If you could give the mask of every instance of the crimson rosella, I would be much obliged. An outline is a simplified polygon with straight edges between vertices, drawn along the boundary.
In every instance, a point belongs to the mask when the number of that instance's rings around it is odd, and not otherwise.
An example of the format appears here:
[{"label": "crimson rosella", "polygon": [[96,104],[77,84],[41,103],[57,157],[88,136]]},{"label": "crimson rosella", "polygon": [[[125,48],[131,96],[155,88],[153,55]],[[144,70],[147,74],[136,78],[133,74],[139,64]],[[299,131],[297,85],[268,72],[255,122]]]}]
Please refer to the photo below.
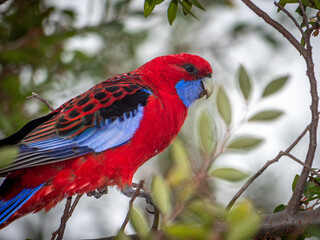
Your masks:
[{"label": "crimson rosella", "polygon": [[206,79],[211,77],[212,69],[209,63],[199,56],[182,53],[173,55],[158,57],[148,62],[134,71],[109,78],[76,97],[71,99],[49,114],[29,122],[18,132],[0,141],[0,146],[9,145],[16,145],[19,149],[19,153],[15,160],[7,167],[0,170],[0,176],[6,177],[0,188],[0,228],[4,227],[16,219],[32,212],[37,212],[42,209],[49,210],[64,198],[77,194],[82,194],[104,189],[110,186],[117,186],[121,188],[131,185],[133,176],[137,169],[150,158],[163,151],[173,140],[177,135],[186,119],[189,106],[197,99],[210,94],[206,86]]}]

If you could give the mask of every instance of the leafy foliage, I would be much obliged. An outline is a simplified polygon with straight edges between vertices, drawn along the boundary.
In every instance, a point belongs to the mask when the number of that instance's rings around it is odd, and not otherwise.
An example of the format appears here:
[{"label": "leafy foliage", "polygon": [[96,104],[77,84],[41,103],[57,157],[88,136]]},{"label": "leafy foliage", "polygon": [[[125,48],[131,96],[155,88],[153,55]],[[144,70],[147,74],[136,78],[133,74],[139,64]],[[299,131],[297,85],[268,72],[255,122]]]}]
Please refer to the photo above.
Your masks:
[{"label": "leafy foliage", "polygon": [[[179,5],[184,15],[188,15],[189,14],[195,18],[198,19],[197,17],[191,10],[193,6],[204,11],[206,11],[202,4],[197,0],[171,0],[168,6],[167,13],[167,18],[170,25],[172,25],[176,18]],[[155,6],[160,4],[164,1],[162,0],[145,0],[144,7],[144,13],[145,17],[149,16],[152,12],[154,10]]]},{"label": "leafy foliage", "polygon": [[[72,9],[64,9],[46,2],[36,0],[28,2],[14,0],[7,2],[7,8],[0,12],[0,37],[1,41],[0,56],[0,93],[2,100],[0,104],[0,128],[3,135],[7,135],[15,131],[23,125],[31,118],[48,111],[46,107],[35,101],[38,107],[31,112],[27,110],[27,105],[30,105],[30,101],[25,101],[25,97],[29,96],[35,91],[50,101],[55,99],[50,99],[49,88],[56,92],[61,91],[57,83],[64,88],[80,85],[81,81],[86,81],[88,76],[99,81],[107,76],[123,71],[124,64],[129,69],[135,67],[135,53],[137,46],[146,38],[146,32],[142,30],[131,32],[126,29],[122,20],[123,10],[131,1],[116,1],[111,4],[110,19],[103,19],[95,26],[88,25],[77,27],[76,11]],[[84,49],[72,49],[67,46],[69,42],[76,39],[84,39],[91,37],[95,38],[102,43],[98,51],[89,53]]]},{"label": "leafy foliage", "polygon": [[[263,143],[262,137],[247,135],[237,135],[238,124],[234,118],[231,123],[231,115],[233,115],[233,109],[228,93],[223,86],[217,86],[216,91],[215,112],[222,118],[212,118],[206,108],[199,113],[197,122],[198,144],[198,152],[193,153],[184,141],[178,139],[171,145],[169,155],[171,162],[171,167],[164,173],[166,177],[154,176],[152,182],[151,194],[155,204],[161,213],[161,224],[165,239],[218,239],[243,240],[248,239],[257,232],[261,220],[261,216],[251,203],[247,201],[239,202],[229,211],[215,201],[213,196],[212,181],[218,178],[233,184],[246,180],[250,177],[250,173],[228,166],[215,167],[215,160],[224,155],[229,154],[234,151],[251,151]],[[234,84],[238,86],[238,95],[242,96],[243,102],[246,106],[255,99],[251,97],[254,83],[245,69],[242,65],[239,69],[239,74]],[[247,119],[245,114],[245,120],[241,120],[240,124],[249,124],[253,121],[266,121],[275,120],[280,114],[271,110],[265,110],[252,119]],[[192,159],[194,155],[201,156],[200,161]],[[151,230],[151,239],[156,238]]]}]

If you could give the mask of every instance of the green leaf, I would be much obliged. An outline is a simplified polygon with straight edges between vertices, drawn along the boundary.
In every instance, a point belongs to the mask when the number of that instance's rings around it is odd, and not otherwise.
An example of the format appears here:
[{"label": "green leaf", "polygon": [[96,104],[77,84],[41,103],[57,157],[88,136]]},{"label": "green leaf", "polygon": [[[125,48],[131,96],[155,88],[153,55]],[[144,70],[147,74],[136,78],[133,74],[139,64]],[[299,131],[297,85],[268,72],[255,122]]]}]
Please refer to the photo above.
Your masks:
[{"label": "green leaf", "polygon": [[177,139],[171,146],[170,149],[170,156],[173,160],[174,161],[174,165],[169,171],[166,177],[166,178],[172,187],[178,186],[181,182],[189,178],[191,174],[191,168],[189,160],[189,158],[187,150],[182,141],[181,141]]},{"label": "green leaf", "polygon": [[210,154],[212,151],[214,147],[215,143],[215,134],[214,129],[212,124],[213,122],[209,115],[207,111],[203,111],[200,115],[199,117],[198,128],[198,133],[200,141],[200,146],[201,144],[202,149],[206,154]]},{"label": "green leaf", "polygon": [[156,205],[163,214],[167,214],[170,212],[171,208],[171,202],[170,200],[171,196],[170,190],[167,184],[163,178],[157,175],[153,177],[151,187],[151,192],[152,198],[154,201]]},{"label": "green leaf", "polygon": [[182,8],[184,15],[187,15],[191,12],[192,4],[189,0],[184,0],[181,2]]},{"label": "green leaf", "polygon": [[157,5],[161,4],[164,0],[156,0],[156,5]]},{"label": "green leaf", "polygon": [[116,237],[115,236],[115,240],[130,240],[130,239],[123,231],[119,231]]},{"label": "green leaf", "polygon": [[300,176],[297,174],[296,174],[292,184],[292,193],[295,189],[295,188]]},{"label": "green leaf", "polygon": [[248,150],[256,147],[260,145],[263,141],[262,139],[254,137],[245,136],[241,136],[234,139],[228,144],[227,149],[236,150]]},{"label": "green leaf", "polygon": [[278,212],[284,211],[286,209],[286,205],[282,204],[279,205],[275,208],[273,212],[275,213]]},{"label": "green leaf", "polygon": [[174,21],[176,17],[178,6],[178,1],[176,0],[172,0],[170,3],[170,4],[168,8],[167,13],[168,21],[171,26]]},{"label": "green leaf", "polygon": [[147,237],[149,235],[148,230],[149,232],[149,227],[145,218],[142,214],[138,209],[132,208],[130,212],[130,217],[131,223],[133,227],[137,233],[142,239]]},{"label": "green leaf", "polygon": [[249,239],[256,233],[259,228],[259,227],[261,220],[261,216],[254,210],[253,205],[249,202],[245,201],[235,205],[234,207],[229,213],[227,217],[227,221],[229,224],[229,230],[227,234],[225,239],[228,240],[242,240]]},{"label": "green leaf", "polygon": [[320,196],[320,186],[318,185],[313,186],[309,187],[308,192],[313,193],[319,196]]},{"label": "green leaf", "polygon": [[313,182],[309,181],[310,182],[307,182],[304,188],[304,194],[306,199],[310,201],[311,199],[312,201],[312,197],[316,194],[311,191],[309,190],[316,186],[317,185]]},{"label": "green leaf", "polygon": [[174,224],[167,226],[165,229],[166,234],[172,238],[175,239],[207,239],[208,235],[208,230],[205,226],[201,225],[180,224],[179,224]]},{"label": "green leaf", "polygon": [[226,240],[244,240],[251,239],[253,236],[258,230],[260,225],[261,219],[261,217],[257,214],[252,214],[245,218],[239,223],[231,228],[227,235]]},{"label": "green leaf", "polygon": [[[194,14],[193,13],[191,10],[192,5],[191,3],[190,7],[186,4],[180,1],[177,2],[181,5],[184,15],[190,14],[190,15],[198,20],[200,19]],[[185,0],[187,1],[189,0]]]},{"label": "green leaf", "polygon": [[222,86],[218,88],[217,95],[217,99],[216,99],[218,111],[221,116],[226,124],[229,125],[230,125],[231,121],[231,115],[232,115],[231,111],[231,107],[229,99]]},{"label": "green leaf", "polygon": [[248,174],[245,173],[239,170],[232,168],[220,168],[212,171],[209,175],[213,177],[214,177],[228,181],[234,182],[243,180],[248,177]]},{"label": "green leaf", "polygon": [[289,77],[290,76],[285,76],[276,79],[270,82],[265,88],[263,92],[262,97],[266,97],[275,93],[281,90],[287,81]]},{"label": "green leaf", "polygon": [[249,121],[267,121],[274,120],[278,118],[283,115],[283,112],[278,110],[266,110],[257,113],[250,118]]},{"label": "green leaf", "polygon": [[252,87],[250,78],[245,68],[241,65],[239,68],[238,73],[238,82],[242,93],[245,99],[248,100],[251,93]]},{"label": "green leaf", "polygon": [[145,17],[146,17],[151,14],[154,9],[156,4],[156,0],[145,0],[144,7],[144,13]]},{"label": "green leaf", "polygon": [[195,6],[200,9],[204,11],[206,11],[206,10],[201,4],[198,0],[190,0],[194,6]]},{"label": "green leaf", "polygon": [[14,160],[18,154],[19,152],[18,148],[13,146],[5,146],[0,148],[0,169],[2,169],[10,165]]}]

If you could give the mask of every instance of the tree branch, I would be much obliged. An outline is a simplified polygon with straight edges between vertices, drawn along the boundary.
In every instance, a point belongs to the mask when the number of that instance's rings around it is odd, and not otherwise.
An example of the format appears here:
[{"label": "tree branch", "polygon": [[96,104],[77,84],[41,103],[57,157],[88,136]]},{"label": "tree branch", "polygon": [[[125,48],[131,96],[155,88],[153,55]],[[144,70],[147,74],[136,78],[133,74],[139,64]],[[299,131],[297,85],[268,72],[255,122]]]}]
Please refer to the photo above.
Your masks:
[{"label": "tree branch", "polygon": [[[309,126],[310,128],[309,124],[303,131],[288,148],[284,151],[280,151],[277,156],[273,159],[266,162],[264,166],[259,169],[243,186],[234,196],[230,201],[225,209],[230,210],[234,204],[237,200],[243,193],[259,176],[271,165],[276,162],[278,162],[281,157],[285,155],[288,155],[291,150],[296,146],[309,130]],[[297,162],[301,164],[301,163],[302,162],[298,160]],[[304,163],[302,163],[303,167],[304,165]]]},{"label": "tree branch", "polygon": [[262,10],[249,0],[242,0],[243,3],[247,5],[250,9],[260,17],[267,23],[277,30],[280,33],[296,48],[301,55],[305,57],[306,55],[306,49],[301,45],[299,41],[297,41],[291,33],[287,30],[278,22],[271,18],[267,13]]},{"label": "tree branch", "polygon": [[129,209],[125,219],[120,229],[120,231],[124,231],[127,224],[128,224],[130,217],[131,210],[133,207],[133,203],[138,196],[139,196],[140,192],[140,191],[143,187],[144,183],[144,180],[140,180],[139,183],[139,184],[133,194],[129,202]]},{"label": "tree branch", "polygon": [[297,21],[292,15],[290,12],[289,12],[283,7],[278,3],[276,2],[274,2],[275,5],[290,18],[296,26],[300,32],[303,37],[304,33],[303,30]]},{"label": "tree branch", "polygon": [[58,229],[54,232],[52,234],[51,240],[62,240],[66,226],[67,221],[68,221],[75,209],[82,195],[77,195],[76,199],[75,200],[71,206],[72,197],[68,197],[66,203],[65,207],[64,212],[61,218],[61,223]]},{"label": "tree branch", "polygon": [[52,106],[47,100],[43,98],[38,94],[34,92],[32,92],[32,95],[25,98],[29,99],[34,98],[35,98],[39,100],[45,104],[51,111],[54,111],[55,110]]},{"label": "tree branch", "polygon": [[290,214],[285,211],[277,213],[269,214],[265,215],[259,231],[255,239],[269,239],[272,237],[285,235],[297,233],[301,233],[310,225],[320,228],[320,208],[314,210],[308,211],[299,211],[294,214]]},{"label": "tree branch", "polygon": [[[307,39],[306,44],[307,48],[304,57],[307,67],[307,74],[309,81],[310,86],[311,102],[311,112],[312,118],[309,131],[309,144],[308,151],[306,157],[305,163],[308,167],[303,168],[296,186],[291,198],[288,203],[287,211],[292,214],[298,211],[301,199],[305,185],[307,181],[310,169],[312,166],[315,154],[317,147],[317,136],[319,116],[318,105],[319,99],[317,87],[317,83],[314,71],[314,66],[312,48],[310,41],[310,34],[308,30],[307,36],[305,33],[304,36]],[[304,9],[302,5],[301,0],[298,0],[303,15],[304,21],[307,27],[309,31],[308,22]]]},{"label": "tree branch", "polygon": [[[304,167],[302,171],[294,192],[293,193],[291,198],[288,203],[287,211],[292,214],[296,213],[298,211],[304,187],[306,183],[309,174],[309,170],[312,166],[313,161],[317,145],[318,114],[318,103],[319,99],[317,89],[317,84],[314,72],[314,66],[312,54],[312,47],[310,43],[310,34],[307,30],[307,36],[304,32],[303,36],[306,40],[306,49],[296,40],[290,32],[289,32],[280,24],[249,0],[242,0],[250,9],[285,37],[298,51],[304,58],[306,62],[307,68],[307,75],[309,79],[310,87],[311,99],[311,110],[312,118],[310,126],[309,135],[309,146],[306,158],[305,163],[308,167]],[[308,21],[301,0],[298,0],[300,6],[304,21],[308,30],[309,30]]]}]

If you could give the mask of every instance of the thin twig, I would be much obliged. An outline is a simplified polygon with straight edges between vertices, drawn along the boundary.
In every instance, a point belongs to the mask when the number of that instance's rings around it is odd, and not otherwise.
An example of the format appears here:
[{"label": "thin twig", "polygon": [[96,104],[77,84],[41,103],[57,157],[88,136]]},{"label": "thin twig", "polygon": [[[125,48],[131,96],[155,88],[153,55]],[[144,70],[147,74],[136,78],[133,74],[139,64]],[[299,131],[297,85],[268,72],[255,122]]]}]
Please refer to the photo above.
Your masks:
[{"label": "thin twig", "polygon": [[[315,76],[314,67],[312,48],[310,41],[310,35],[307,17],[302,4],[301,0],[298,0],[307,30],[308,34],[303,35],[307,37],[306,42],[307,49],[306,50],[306,54],[304,57],[307,67],[307,75],[309,80],[311,99],[311,105],[310,107],[312,118],[309,131],[309,144],[308,151],[306,156],[305,163],[308,167],[312,167],[313,162],[315,154],[317,147],[317,140],[318,124],[319,118],[318,111],[319,97],[317,87],[317,81]],[[308,168],[304,167],[301,173],[295,189],[287,205],[286,211],[291,214],[296,213],[299,209],[300,203],[307,180],[310,172]]]},{"label": "thin twig", "polygon": [[39,100],[45,104],[51,111],[54,111],[55,110],[49,102],[43,98],[38,94],[34,92],[32,92],[32,95],[25,98],[29,99],[34,98],[35,98]]},{"label": "thin twig", "polygon": [[[307,67],[307,75],[309,80],[311,97],[312,100],[310,110],[311,108],[312,118],[309,133],[309,146],[306,158],[305,163],[308,167],[311,167],[313,162],[317,145],[318,114],[318,102],[319,100],[317,88],[317,83],[314,72],[314,65],[312,53],[312,47],[310,41],[310,36],[309,32],[308,32],[306,44],[307,48],[305,48],[295,39],[291,33],[286,30],[283,26],[273,19],[266,13],[249,0],[242,0],[243,3],[247,5],[250,9],[285,37],[298,51],[302,55],[305,60]],[[301,173],[295,189],[289,202],[286,211],[292,214],[296,213],[298,211],[304,187],[306,183],[309,173],[309,168],[304,167]],[[307,29],[309,31],[308,21],[304,10],[302,4],[301,0],[298,0],[301,8],[301,10]],[[306,34],[303,35],[305,38]]]},{"label": "thin twig", "polygon": [[302,56],[306,56],[306,52],[304,47],[300,44],[300,42],[295,39],[293,35],[278,22],[271,18],[267,13],[262,10],[249,0],[242,0],[243,3],[247,5],[250,9],[260,17],[267,23],[277,30],[280,33],[295,47]]},{"label": "thin twig", "polygon": [[287,152],[282,152],[284,153],[282,154],[287,156],[298,163],[306,168],[313,173],[313,174],[318,176],[319,178],[320,176],[314,169],[313,169],[297,158],[291,154]]},{"label": "thin twig", "polygon": [[69,220],[73,213],[82,195],[77,195],[77,196],[72,205],[71,206],[72,197],[68,197],[66,203],[63,215],[61,218],[61,223],[59,227],[56,231],[52,233],[52,237],[51,240],[62,240],[63,238],[64,233],[67,221]]},{"label": "thin twig", "polygon": [[273,159],[266,162],[264,166],[259,169],[240,189],[234,196],[227,205],[226,210],[230,210],[234,204],[237,200],[243,193],[259,176],[271,165],[276,162],[284,155],[289,154],[290,151],[296,146],[309,130],[309,126],[310,128],[309,124],[303,131],[288,148],[284,151],[280,151],[277,156]]},{"label": "thin twig", "polygon": [[64,232],[66,225],[66,223],[68,219],[69,210],[71,206],[72,197],[68,197],[66,203],[65,207],[64,212],[61,218],[61,223],[59,227],[56,231],[52,233],[52,237],[51,240],[62,240],[63,238]]},{"label": "thin twig", "polygon": [[297,21],[292,15],[292,14],[285,9],[285,8],[275,1],[274,4],[283,12],[291,19],[296,26],[300,32],[303,37],[304,34],[303,30]]},{"label": "thin twig", "polygon": [[153,223],[151,229],[151,231],[158,231],[160,218],[160,213],[156,206],[154,205],[153,204],[154,210],[154,218]]},{"label": "thin twig", "polygon": [[298,0],[299,6],[302,13],[303,20],[306,26],[306,29],[309,30],[309,24],[308,19],[306,15],[304,7],[301,0]]},{"label": "thin twig", "polygon": [[139,184],[133,194],[129,202],[129,209],[125,219],[120,229],[120,231],[124,231],[126,226],[128,223],[130,218],[131,210],[133,207],[133,203],[138,196],[139,196],[140,192],[140,191],[143,187],[145,181],[140,179]]}]

